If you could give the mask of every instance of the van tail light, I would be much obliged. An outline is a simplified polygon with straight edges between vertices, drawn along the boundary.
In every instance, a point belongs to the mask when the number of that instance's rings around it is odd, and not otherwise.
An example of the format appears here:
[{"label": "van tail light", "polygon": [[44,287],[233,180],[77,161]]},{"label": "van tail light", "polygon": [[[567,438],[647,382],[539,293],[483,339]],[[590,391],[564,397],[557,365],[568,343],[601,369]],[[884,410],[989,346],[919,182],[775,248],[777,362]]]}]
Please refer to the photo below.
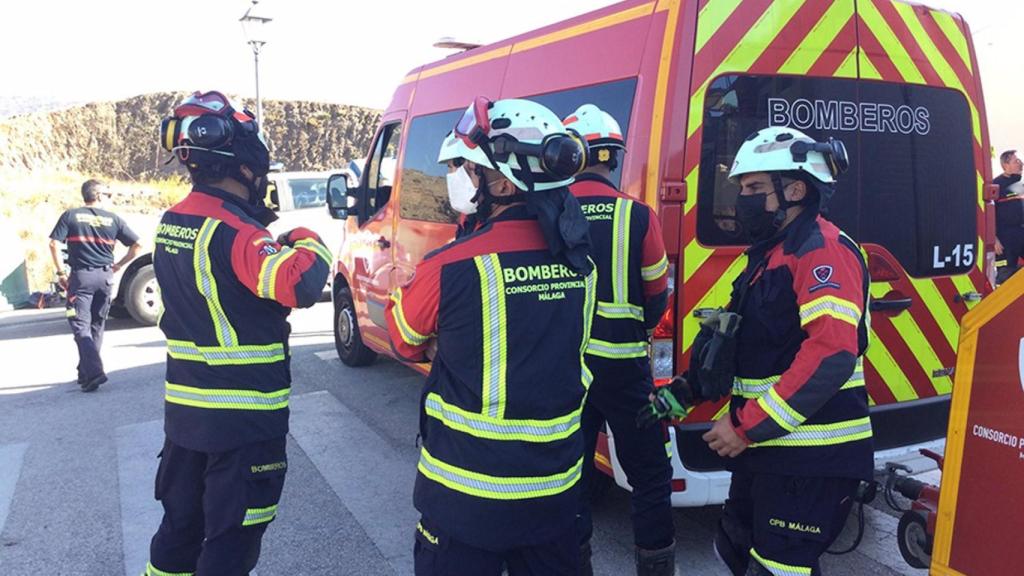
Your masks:
[{"label": "van tail light", "polygon": [[670,263],[668,272],[669,284],[668,288],[669,292],[666,309],[653,331],[651,349],[652,374],[656,385],[666,385],[674,375],[675,335],[675,286],[676,264]]},{"label": "van tail light", "polygon": [[870,277],[872,282],[891,282],[900,280],[901,276],[896,265],[892,262],[888,256],[873,250],[868,250],[868,266]]}]

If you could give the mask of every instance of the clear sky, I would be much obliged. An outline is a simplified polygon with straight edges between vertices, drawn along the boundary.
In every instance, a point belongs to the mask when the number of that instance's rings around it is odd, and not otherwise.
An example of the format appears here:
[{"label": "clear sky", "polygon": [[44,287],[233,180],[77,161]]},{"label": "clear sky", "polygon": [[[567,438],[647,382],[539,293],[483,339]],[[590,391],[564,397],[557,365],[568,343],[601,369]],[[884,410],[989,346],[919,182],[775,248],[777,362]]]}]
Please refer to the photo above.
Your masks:
[{"label": "clear sky", "polygon": [[[111,100],[154,91],[216,89],[249,97],[254,93],[253,58],[238,20],[250,5],[249,0],[33,0],[5,2],[0,27],[0,96],[39,96],[65,101]],[[267,27],[268,42],[261,56],[261,86],[263,98],[317,100],[385,108],[396,84],[410,69],[451,53],[430,47],[441,36],[453,36],[466,41],[488,43],[609,4],[609,0],[261,0],[257,10],[274,19]],[[982,73],[993,145],[999,150],[1011,147],[1024,149],[1024,121],[1017,105],[1024,93],[1020,40],[1024,23],[1024,3],[1020,0],[928,0],[925,4],[962,13],[972,28]]]}]

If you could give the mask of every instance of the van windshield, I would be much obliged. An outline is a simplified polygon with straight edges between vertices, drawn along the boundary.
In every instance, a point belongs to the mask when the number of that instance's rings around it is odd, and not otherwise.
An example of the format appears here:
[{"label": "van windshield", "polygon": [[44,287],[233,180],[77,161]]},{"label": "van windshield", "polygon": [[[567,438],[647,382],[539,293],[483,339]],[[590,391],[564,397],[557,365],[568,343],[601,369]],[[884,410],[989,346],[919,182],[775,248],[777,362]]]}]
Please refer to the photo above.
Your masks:
[{"label": "van windshield", "polygon": [[879,244],[892,253],[911,276],[924,277],[960,274],[975,266],[978,210],[970,111],[963,95],[953,90],[925,86],[826,78],[749,76],[731,75],[717,78],[708,89],[705,102],[698,196],[697,237],[702,244],[711,246],[744,245],[748,241],[736,232],[733,208],[738,188],[727,180],[736,150],[748,135],[767,126],[790,126],[820,140],[830,136],[844,141],[851,156],[850,170],[841,176],[826,216],[859,242]]}]

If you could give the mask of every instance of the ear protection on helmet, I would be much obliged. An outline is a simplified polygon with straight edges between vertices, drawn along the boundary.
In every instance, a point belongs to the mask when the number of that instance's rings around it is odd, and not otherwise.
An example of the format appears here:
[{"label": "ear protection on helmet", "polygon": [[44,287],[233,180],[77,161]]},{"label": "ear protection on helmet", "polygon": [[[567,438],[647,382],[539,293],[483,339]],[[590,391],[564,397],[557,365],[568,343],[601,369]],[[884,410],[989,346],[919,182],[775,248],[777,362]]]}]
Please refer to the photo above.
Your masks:
[{"label": "ear protection on helmet", "polygon": [[232,143],[235,131],[235,127],[230,120],[221,116],[208,114],[199,116],[192,116],[180,119],[175,117],[165,118],[161,126],[161,143],[166,150],[171,151],[182,144],[210,150],[228,148]]},{"label": "ear protection on helmet", "polygon": [[800,140],[796,142],[789,148],[795,162],[806,162],[808,153],[812,151],[821,152],[833,177],[835,177],[849,169],[849,157],[843,141],[830,137],[826,142],[811,142]]},{"label": "ear protection on helmet", "polygon": [[562,180],[573,177],[583,171],[587,164],[587,143],[577,134],[572,132],[565,134],[548,134],[540,144],[523,143],[508,135],[497,136],[492,142],[494,156],[501,162],[507,162],[509,155],[523,155],[537,158],[541,168],[546,175],[558,180]]}]

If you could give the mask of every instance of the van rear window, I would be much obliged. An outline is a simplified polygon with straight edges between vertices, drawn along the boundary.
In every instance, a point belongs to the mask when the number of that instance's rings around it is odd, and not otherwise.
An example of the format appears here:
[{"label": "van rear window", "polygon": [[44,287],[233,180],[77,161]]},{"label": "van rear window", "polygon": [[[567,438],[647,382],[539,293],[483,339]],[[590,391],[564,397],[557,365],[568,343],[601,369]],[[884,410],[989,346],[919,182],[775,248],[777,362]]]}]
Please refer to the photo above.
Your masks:
[{"label": "van rear window", "polygon": [[713,246],[742,245],[748,241],[736,232],[733,207],[738,188],[726,178],[736,151],[748,134],[774,124],[794,127],[819,140],[832,136],[844,141],[851,155],[851,169],[841,176],[827,217],[860,242],[879,244],[891,252],[911,276],[924,277],[963,273],[976,264],[977,196],[970,113],[965,97],[957,91],[936,87],[826,78],[746,76],[731,75],[717,78],[709,87],[705,101],[698,199],[697,235],[701,244]]}]

